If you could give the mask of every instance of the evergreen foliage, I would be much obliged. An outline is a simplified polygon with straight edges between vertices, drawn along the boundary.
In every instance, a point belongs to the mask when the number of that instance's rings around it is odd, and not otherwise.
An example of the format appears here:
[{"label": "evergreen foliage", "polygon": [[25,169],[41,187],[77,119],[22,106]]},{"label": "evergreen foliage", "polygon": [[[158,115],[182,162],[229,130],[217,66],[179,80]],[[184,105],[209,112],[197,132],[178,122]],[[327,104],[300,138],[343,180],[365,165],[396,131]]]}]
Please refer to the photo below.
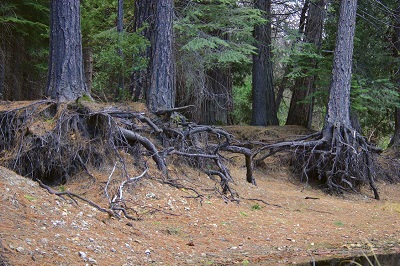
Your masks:
[{"label": "evergreen foliage", "polygon": [[[139,56],[140,52],[147,47],[148,41],[138,34],[131,32],[130,24],[126,23],[127,25],[122,33],[118,33],[116,29],[116,25],[118,1],[112,0],[101,1],[95,0],[87,0],[82,2],[82,24],[83,40],[84,46],[93,48],[94,69],[93,88],[95,93],[109,98],[114,97],[114,91],[117,86],[120,73],[122,73],[124,77],[128,77],[132,71],[142,69],[147,65],[147,60]],[[129,1],[125,1],[125,16],[124,21],[132,21],[133,11],[133,4]],[[125,100],[129,98],[129,93],[117,94]],[[120,49],[125,56],[121,58],[117,51]],[[123,99],[113,99],[117,101]]]},{"label": "evergreen foliage", "polygon": [[49,7],[48,1],[40,0],[15,1],[5,0],[0,3],[0,56],[3,57],[0,64],[4,64],[4,98],[12,100],[38,98],[43,90],[47,72],[48,57]]},{"label": "evergreen foliage", "polygon": [[206,1],[199,0],[195,1],[190,1],[190,4],[184,5],[177,5],[179,17],[175,24],[177,42],[182,46],[178,49],[187,53],[196,53],[202,58],[206,68],[225,67],[233,63],[250,63],[251,59],[250,55],[255,52],[255,48],[252,44],[253,41],[252,32],[254,25],[264,22],[262,18],[259,10],[238,4],[236,0],[216,0]]}]

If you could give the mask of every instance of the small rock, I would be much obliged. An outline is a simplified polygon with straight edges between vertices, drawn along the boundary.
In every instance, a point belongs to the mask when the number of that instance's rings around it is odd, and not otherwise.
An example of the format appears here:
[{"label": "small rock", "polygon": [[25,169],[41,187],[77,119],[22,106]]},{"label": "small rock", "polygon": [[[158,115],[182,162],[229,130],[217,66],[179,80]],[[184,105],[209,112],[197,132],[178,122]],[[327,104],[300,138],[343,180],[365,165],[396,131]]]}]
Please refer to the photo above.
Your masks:
[{"label": "small rock", "polygon": [[114,248],[109,249],[113,252],[116,252],[116,249]]},{"label": "small rock", "polygon": [[94,259],[89,257],[88,262],[93,265],[97,265],[97,261]]},{"label": "small rock", "polygon": [[153,193],[151,192],[146,194],[146,198],[156,198],[156,195]]},{"label": "small rock", "polygon": [[81,251],[78,252],[78,253],[81,258],[85,260],[87,259],[87,254],[85,252]]},{"label": "small rock", "polygon": [[49,240],[46,238],[42,238],[41,237],[40,242],[43,246],[46,246],[48,244]]},{"label": "small rock", "polygon": [[234,246],[229,249],[235,250],[239,247]]},{"label": "small rock", "polygon": [[26,252],[24,251],[26,250],[22,247],[20,246],[16,248],[17,252],[22,253]]},{"label": "small rock", "polygon": [[89,238],[90,243],[91,242],[94,242],[94,239],[93,238]]}]

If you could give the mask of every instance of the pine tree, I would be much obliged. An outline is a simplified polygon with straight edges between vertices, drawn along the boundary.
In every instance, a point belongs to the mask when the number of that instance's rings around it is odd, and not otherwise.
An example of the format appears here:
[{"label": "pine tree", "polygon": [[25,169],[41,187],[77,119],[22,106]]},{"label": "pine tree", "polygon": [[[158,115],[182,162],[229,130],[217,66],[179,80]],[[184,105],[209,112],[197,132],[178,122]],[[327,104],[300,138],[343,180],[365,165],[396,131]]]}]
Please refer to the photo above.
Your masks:
[{"label": "pine tree", "polygon": [[80,22],[80,0],[63,1],[51,0],[51,7],[50,30],[50,60],[48,80],[47,95],[59,101],[68,101],[75,100],[84,95],[89,95],[84,80],[82,45]]}]

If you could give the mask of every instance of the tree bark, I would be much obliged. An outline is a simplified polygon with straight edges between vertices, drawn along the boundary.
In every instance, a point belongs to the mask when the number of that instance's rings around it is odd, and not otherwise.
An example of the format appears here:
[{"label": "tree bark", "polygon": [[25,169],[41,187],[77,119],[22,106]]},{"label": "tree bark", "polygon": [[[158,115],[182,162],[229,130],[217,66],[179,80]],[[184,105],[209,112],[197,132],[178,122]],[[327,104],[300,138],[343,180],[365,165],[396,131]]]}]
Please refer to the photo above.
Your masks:
[{"label": "tree bark", "polygon": [[83,50],[84,70],[85,79],[87,91],[90,93],[92,88],[93,78],[93,51],[92,47],[84,47]]},{"label": "tree bark", "polygon": [[[276,98],[276,110],[278,113],[280,106],[281,102],[283,98],[283,94],[287,85],[289,80],[287,76],[290,72],[291,67],[287,65],[284,72],[282,79],[278,87],[278,90]],[[307,12],[309,8],[310,2],[309,0],[305,0],[303,7],[301,11],[299,22],[299,29],[298,31],[300,35],[303,35],[306,24]],[[300,37],[299,39],[295,42],[300,41]]]},{"label": "tree bark", "polygon": [[[311,128],[313,105],[313,101],[311,98],[309,102],[302,102],[308,98],[315,88],[314,82],[316,78],[315,74],[310,76],[298,78],[295,82],[295,85],[292,96],[286,124],[289,125],[298,125]],[[318,1],[310,3],[305,30],[304,42],[313,44],[318,48],[320,47],[322,40],[322,35],[325,13],[326,0],[318,0]],[[311,67],[317,69],[317,63],[314,59],[311,63]]]},{"label": "tree bark", "polygon": [[348,128],[352,128],[350,117],[350,92],[352,67],[353,45],[355,28],[357,5],[357,0],[342,0],[341,4],[336,43],[334,54],[334,58],[331,84],[325,125],[342,125]]},{"label": "tree bark", "polygon": [[150,59],[145,70],[137,71],[133,72],[131,76],[130,91],[135,101],[141,100],[146,98],[146,90],[149,86],[150,79],[150,75],[152,52],[152,45],[154,42],[155,18],[154,14],[156,13],[156,1],[152,0],[143,0],[139,1],[135,1],[134,18],[133,22],[135,31],[141,30],[141,34],[148,40],[150,41],[151,45],[146,48],[146,49],[140,56]]},{"label": "tree bark", "polygon": [[233,85],[232,81],[231,72],[229,68],[224,69],[218,68],[216,69],[208,70],[206,73],[206,94],[202,103],[201,106],[200,118],[199,123],[209,125],[225,125],[230,124],[231,120],[230,117],[230,113],[232,110],[232,89]]},{"label": "tree bark", "polygon": [[0,100],[3,100],[4,98],[4,91],[5,73],[5,55],[3,51],[2,47],[0,47]]},{"label": "tree bark", "polygon": [[50,30],[50,49],[48,83],[46,94],[52,98],[61,101],[68,101],[75,100],[83,95],[89,95],[84,79],[82,47],[82,43],[80,25],[80,0],[61,1],[51,0],[51,7]]},{"label": "tree bark", "polygon": [[252,115],[252,125],[260,126],[271,125],[278,125],[277,114],[275,104],[275,99],[273,83],[273,72],[271,58],[271,0],[257,0],[255,3],[255,7],[263,11],[267,20],[265,24],[256,26],[253,34],[256,42],[255,46],[257,49],[257,54],[253,55],[252,89],[253,94]]},{"label": "tree bark", "polygon": [[161,110],[174,108],[175,102],[175,70],[173,52],[173,0],[165,0],[163,1],[156,1],[157,5],[155,17],[156,17],[154,42],[152,44],[151,70],[151,75],[147,98],[147,105],[150,111],[155,112]]},{"label": "tree bark", "polygon": [[[120,47],[120,43],[121,35],[123,32],[123,17],[124,12],[123,8],[124,2],[123,0],[118,0],[118,12],[117,25],[117,29],[119,41],[118,42]],[[120,94],[124,89],[124,76],[122,67],[121,67],[118,79],[118,87],[116,91],[117,98],[121,96]],[[118,54],[121,58],[123,61],[124,55],[122,50],[119,46],[118,50]]]},{"label": "tree bark", "polygon": [[[400,7],[399,5],[395,11],[394,32],[393,40],[394,46],[393,56],[397,58],[400,58]],[[400,149],[400,108],[395,108],[395,112],[394,110],[395,116],[395,128],[394,133],[389,145],[390,147],[394,147],[398,149]],[[399,67],[396,71],[395,80],[398,85],[398,90],[400,93],[400,69]]]}]

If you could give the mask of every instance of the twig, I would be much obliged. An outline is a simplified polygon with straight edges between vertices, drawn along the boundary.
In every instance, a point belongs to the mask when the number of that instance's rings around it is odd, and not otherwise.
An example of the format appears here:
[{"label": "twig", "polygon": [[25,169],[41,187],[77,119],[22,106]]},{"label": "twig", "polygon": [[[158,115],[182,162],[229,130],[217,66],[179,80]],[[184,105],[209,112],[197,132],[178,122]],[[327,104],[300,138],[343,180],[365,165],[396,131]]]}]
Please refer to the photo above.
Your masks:
[{"label": "twig", "polygon": [[255,198],[247,198],[239,197],[245,200],[247,200],[258,201],[270,206],[274,206],[280,208],[282,208],[282,206],[277,204],[273,204],[269,203],[264,200]]},{"label": "twig", "polygon": [[119,187],[118,191],[119,196],[118,200],[121,201],[123,200],[123,190],[124,186],[128,184],[138,180],[144,176],[147,172],[149,169],[146,163],[146,169],[138,176],[133,177],[128,179],[121,183],[121,185]]},{"label": "twig", "polygon": [[50,194],[53,194],[59,196],[66,195],[68,196],[75,201],[73,198],[74,197],[75,197],[85,202],[86,202],[93,207],[102,212],[108,213],[110,216],[115,217],[116,217],[116,215],[112,210],[100,207],[100,206],[92,201],[81,196],[77,194],[67,191],[61,192],[53,190],[52,188],[42,183],[41,180],[37,179],[36,180],[42,188],[46,189]]},{"label": "twig", "polygon": [[115,162],[114,166],[108,178],[108,180],[106,184],[105,189],[104,188],[106,196],[110,204],[111,204],[112,201],[109,196],[108,191],[108,187],[111,180],[111,178],[116,168],[117,164],[117,162]]}]

